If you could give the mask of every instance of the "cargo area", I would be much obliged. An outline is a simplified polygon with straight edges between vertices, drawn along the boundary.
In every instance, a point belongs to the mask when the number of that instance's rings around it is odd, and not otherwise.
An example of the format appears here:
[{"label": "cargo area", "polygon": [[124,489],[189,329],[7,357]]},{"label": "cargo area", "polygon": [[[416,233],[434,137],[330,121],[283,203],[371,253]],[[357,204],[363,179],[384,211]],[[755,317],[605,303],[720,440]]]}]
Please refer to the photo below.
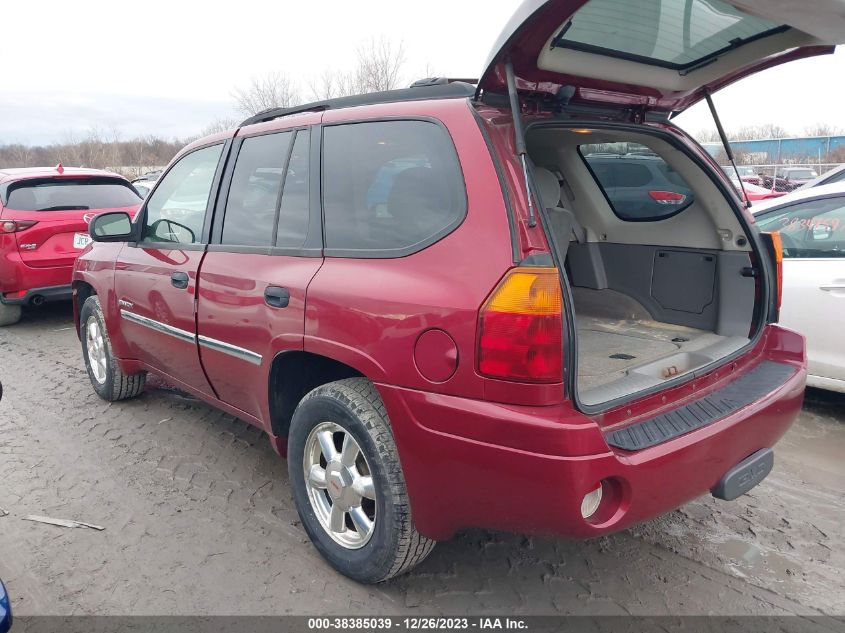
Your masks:
[{"label": "cargo area", "polygon": [[659,384],[665,380],[712,362],[741,348],[749,339],[738,336],[723,336],[711,331],[657,321],[637,302],[624,294],[611,290],[596,290],[574,287],[578,342],[579,394],[583,403],[595,404],[627,395],[633,390],[639,391]]},{"label": "cargo area", "polygon": [[690,157],[660,137],[627,130],[576,128],[565,126],[534,126],[527,135],[536,184],[548,217],[549,231],[565,264],[565,273],[573,293],[577,338],[577,386],[579,401],[589,407],[627,399],[719,362],[747,345],[754,330],[755,301],[759,291],[749,240],[723,192]]}]

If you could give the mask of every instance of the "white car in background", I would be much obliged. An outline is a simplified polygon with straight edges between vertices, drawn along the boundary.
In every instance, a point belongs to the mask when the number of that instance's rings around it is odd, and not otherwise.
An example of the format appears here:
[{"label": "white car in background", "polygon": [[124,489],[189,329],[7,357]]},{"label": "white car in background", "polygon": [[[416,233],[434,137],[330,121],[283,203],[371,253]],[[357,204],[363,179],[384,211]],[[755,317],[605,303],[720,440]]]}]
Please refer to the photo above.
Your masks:
[{"label": "white car in background", "polygon": [[780,231],[784,251],[783,266],[783,297],[780,319],[781,324],[800,332],[806,336],[809,365],[808,386],[845,392],[845,181],[794,192],[778,199],[758,203],[751,208],[762,231]]}]

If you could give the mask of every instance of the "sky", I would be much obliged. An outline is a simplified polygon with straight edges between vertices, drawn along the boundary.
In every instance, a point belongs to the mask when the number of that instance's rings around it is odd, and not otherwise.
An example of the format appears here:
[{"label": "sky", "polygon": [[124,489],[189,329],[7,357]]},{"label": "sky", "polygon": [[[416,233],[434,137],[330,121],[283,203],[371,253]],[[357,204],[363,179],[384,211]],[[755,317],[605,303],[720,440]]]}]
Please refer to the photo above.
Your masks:
[{"label": "sky", "polygon": [[[232,90],[274,70],[288,73],[307,93],[308,81],[330,67],[348,71],[354,64],[356,47],[368,38],[385,36],[404,44],[407,82],[430,74],[477,77],[493,43],[520,0],[485,2],[428,0],[422,5],[392,0],[295,2],[289,1],[148,0],[135,4],[99,0],[26,2],[9,0],[3,3],[3,35],[0,39],[0,143],[47,144],[84,136],[91,129],[125,138],[151,134],[167,138],[197,135],[216,118],[236,117]],[[745,80],[717,94],[716,101],[727,129],[774,121],[800,135],[805,126],[821,121],[845,128],[845,52],[832,56],[796,62]],[[706,109],[699,104],[676,120],[692,132],[711,126]]]}]

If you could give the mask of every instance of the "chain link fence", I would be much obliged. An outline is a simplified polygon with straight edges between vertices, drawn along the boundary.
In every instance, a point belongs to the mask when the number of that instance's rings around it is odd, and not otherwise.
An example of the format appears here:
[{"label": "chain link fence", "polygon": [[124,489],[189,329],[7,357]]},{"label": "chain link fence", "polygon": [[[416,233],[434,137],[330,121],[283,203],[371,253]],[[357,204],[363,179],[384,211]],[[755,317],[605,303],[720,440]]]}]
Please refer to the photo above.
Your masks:
[{"label": "chain link fence", "polygon": [[[831,170],[840,166],[843,163],[819,163],[815,164],[776,164],[738,165],[739,174],[743,181],[776,192],[791,192]],[[729,165],[723,167],[726,173],[733,175],[733,168]]]}]

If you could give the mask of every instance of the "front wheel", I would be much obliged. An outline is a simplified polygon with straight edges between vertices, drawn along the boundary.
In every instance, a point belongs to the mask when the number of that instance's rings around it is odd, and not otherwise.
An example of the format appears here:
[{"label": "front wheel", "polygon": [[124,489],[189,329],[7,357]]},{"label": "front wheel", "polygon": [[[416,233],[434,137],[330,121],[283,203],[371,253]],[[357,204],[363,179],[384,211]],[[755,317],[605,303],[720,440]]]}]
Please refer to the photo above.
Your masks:
[{"label": "front wheel", "polygon": [[105,400],[112,402],[135,397],[144,390],[146,374],[142,372],[130,375],[126,374],[121,370],[112,350],[98,296],[91,296],[85,302],[80,312],[80,324],[83,355],[90,381],[96,393]]},{"label": "front wheel", "polygon": [[288,440],[288,467],[294,498],[303,526],[319,552],[341,573],[362,583],[378,583],[405,572],[423,560],[433,549],[435,542],[419,534],[414,526],[404,478],[386,411],[378,393],[371,382],[361,377],[330,383],[317,388],[304,397],[294,413]]}]

